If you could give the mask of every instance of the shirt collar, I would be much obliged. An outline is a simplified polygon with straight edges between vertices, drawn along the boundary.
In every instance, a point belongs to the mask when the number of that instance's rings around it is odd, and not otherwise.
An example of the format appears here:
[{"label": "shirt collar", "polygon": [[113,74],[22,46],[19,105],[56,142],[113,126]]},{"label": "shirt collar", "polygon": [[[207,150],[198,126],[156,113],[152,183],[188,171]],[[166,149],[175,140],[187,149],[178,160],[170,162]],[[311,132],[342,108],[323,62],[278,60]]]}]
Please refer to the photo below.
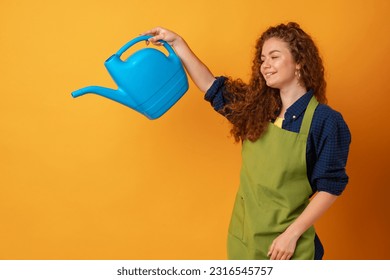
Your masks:
[{"label": "shirt collar", "polygon": [[288,108],[285,113],[285,120],[288,121],[293,121],[297,119],[303,114],[307,107],[313,95],[313,90],[311,89],[301,97]]}]

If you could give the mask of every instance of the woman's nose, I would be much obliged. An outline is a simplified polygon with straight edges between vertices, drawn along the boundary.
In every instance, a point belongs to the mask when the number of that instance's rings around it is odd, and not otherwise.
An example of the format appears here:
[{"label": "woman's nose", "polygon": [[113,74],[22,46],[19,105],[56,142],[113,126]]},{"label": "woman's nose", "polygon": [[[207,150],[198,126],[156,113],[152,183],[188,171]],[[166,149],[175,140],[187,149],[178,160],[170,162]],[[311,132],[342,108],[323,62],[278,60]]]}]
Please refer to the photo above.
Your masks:
[{"label": "woman's nose", "polygon": [[270,67],[269,63],[265,61],[261,64],[261,68],[264,69],[266,69]]},{"label": "woman's nose", "polygon": [[261,66],[264,68],[266,68],[270,67],[269,60],[268,59],[264,59],[262,62]]}]

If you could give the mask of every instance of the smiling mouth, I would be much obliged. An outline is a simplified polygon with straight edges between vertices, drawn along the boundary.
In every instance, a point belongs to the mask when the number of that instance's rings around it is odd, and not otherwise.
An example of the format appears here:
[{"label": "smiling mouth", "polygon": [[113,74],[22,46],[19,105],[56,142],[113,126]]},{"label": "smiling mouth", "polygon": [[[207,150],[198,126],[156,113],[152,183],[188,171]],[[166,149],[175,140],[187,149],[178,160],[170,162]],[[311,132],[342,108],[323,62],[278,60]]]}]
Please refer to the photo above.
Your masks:
[{"label": "smiling mouth", "polygon": [[263,76],[265,76],[265,78],[269,78],[270,77],[277,72],[269,72],[271,73],[267,73]]}]

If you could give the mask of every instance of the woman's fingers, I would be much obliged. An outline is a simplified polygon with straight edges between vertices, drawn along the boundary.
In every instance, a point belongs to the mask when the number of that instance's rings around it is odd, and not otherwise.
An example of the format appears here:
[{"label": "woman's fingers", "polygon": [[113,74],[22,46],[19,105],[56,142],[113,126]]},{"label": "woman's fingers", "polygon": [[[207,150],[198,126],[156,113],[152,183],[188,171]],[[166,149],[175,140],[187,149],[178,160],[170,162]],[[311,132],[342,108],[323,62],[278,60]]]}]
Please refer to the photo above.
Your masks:
[{"label": "woman's fingers", "polygon": [[272,242],[272,243],[268,252],[267,256],[270,257],[271,257],[275,246],[275,242]]},{"label": "woman's fingers", "polygon": [[284,253],[280,259],[281,260],[289,260],[292,256],[292,254],[290,253],[286,253],[288,252]]},{"label": "woman's fingers", "polygon": [[140,34],[141,36],[148,35],[153,36],[147,40],[146,43],[148,46],[150,42],[151,43],[158,46],[164,45],[158,40],[162,40],[164,37],[164,36],[161,31],[162,30],[160,27],[156,27],[156,28],[151,29]]},{"label": "woman's fingers", "polygon": [[269,260],[289,260],[292,256],[293,255],[291,252],[283,250],[278,249],[275,244],[275,242],[273,242],[270,247],[270,249],[267,256],[271,259]]}]

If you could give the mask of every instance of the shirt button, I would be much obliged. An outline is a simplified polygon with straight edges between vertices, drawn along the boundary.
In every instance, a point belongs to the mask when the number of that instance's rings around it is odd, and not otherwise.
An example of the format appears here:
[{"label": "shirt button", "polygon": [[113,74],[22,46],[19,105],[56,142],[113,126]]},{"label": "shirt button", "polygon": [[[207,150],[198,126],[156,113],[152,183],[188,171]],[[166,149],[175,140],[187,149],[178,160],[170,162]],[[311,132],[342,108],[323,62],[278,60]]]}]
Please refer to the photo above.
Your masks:
[{"label": "shirt button", "polygon": [[294,115],[291,117],[294,119],[296,119],[296,116]]}]

